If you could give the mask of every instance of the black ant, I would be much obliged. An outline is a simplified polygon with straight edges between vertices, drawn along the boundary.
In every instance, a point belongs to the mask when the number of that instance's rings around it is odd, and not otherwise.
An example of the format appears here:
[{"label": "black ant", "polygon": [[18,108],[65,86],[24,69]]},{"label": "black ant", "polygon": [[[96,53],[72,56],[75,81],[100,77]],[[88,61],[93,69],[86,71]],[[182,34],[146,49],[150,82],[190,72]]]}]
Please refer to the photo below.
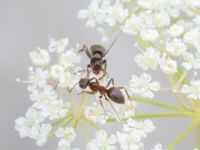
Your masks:
[{"label": "black ant", "polygon": [[96,44],[92,45],[88,50],[88,47],[85,45],[83,45],[83,48],[79,50],[79,52],[83,52],[83,50],[90,59],[90,64],[87,65],[87,77],[89,77],[89,72],[90,74],[89,68],[90,68],[92,72],[96,75],[99,75],[101,71],[103,72],[103,76],[98,79],[102,79],[107,73],[106,71],[107,67],[107,63],[106,59],[103,59],[112,47],[116,41],[119,35],[118,33],[118,35],[107,50],[102,45]]},{"label": "black ant", "polygon": [[[88,87],[89,87],[91,91],[83,91],[78,94],[82,94],[85,93],[92,94],[96,94],[97,92],[101,95],[99,97],[100,103],[103,109],[104,109],[103,104],[101,99],[104,97],[106,101],[107,100],[108,101],[115,112],[117,115],[117,113],[112,104],[110,101],[111,100],[116,103],[121,104],[125,104],[125,100],[124,96],[121,91],[120,89],[124,89],[128,97],[129,100],[130,98],[130,97],[126,89],[127,88],[121,87],[113,87],[115,86],[109,87],[111,83],[114,85],[114,80],[112,79],[109,80],[106,86],[104,86],[100,85],[98,80],[94,77],[90,79],[88,78],[84,78],[80,79],[79,84],[80,88],[85,89]],[[109,97],[110,99],[110,100],[108,99]],[[119,119],[119,116],[118,117]]]}]

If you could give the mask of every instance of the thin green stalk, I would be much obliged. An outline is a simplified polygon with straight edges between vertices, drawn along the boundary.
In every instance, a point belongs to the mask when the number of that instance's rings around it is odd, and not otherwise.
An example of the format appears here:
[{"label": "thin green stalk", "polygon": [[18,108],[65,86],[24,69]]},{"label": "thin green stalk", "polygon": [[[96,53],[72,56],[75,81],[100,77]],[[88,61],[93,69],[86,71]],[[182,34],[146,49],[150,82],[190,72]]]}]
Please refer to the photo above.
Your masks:
[{"label": "thin green stalk", "polygon": [[195,139],[195,143],[194,148],[196,148],[200,149],[200,126],[199,124],[196,128],[195,135],[196,136]]},{"label": "thin green stalk", "polygon": [[65,127],[70,124],[72,122],[73,118],[74,117],[70,117],[69,119],[68,117],[68,121],[67,119],[63,126],[63,128],[67,128]]},{"label": "thin green stalk", "polygon": [[70,102],[71,102],[74,107],[76,106],[76,102],[73,98],[71,93],[69,92],[67,92],[67,96]]},{"label": "thin green stalk", "polygon": [[[136,115],[130,118],[136,119],[140,119],[151,118],[166,117],[196,117],[196,115],[192,113],[188,112],[178,112],[170,113],[166,112],[168,113],[156,113],[140,114]],[[117,120],[114,118],[111,118],[107,119],[107,122],[114,122]],[[123,121],[125,121],[128,119],[123,119]]]},{"label": "thin green stalk", "polygon": [[190,110],[187,106],[186,104],[185,106],[185,104],[178,94],[176,94],[176,98],[178,101],[181,107],[186,110]]},{"label": "thin green stalk", "polygon": [[83,94],[81,98],[81,100],[79,106],[79,107],[85,104],[89,99],[89,94]]},{"label": "thin green stalk", "polygon": [[182,111],[182,109],[175,106],[174,106],[167,104],[157,101],[150,99],[148,99],[140,97],[130,97],[130,100],[141,102],[149,104],[156,106],[157,106],[167,109],[177,111]]},{"label": "thin green stalk", "polygon": [[141,114],[133,116],[132,118],[137,119],[151,118],[166,117],[194,117],[196,116],[192,113],[177,112],[173,113],[155,113],[149,114],[151,113],[147,114]]},{"label": "thin green stalk", "polygon": [[174,148],[177,144],[178,143],[187,135],[190,131],[198,125],[200,124],[200,119],[195,119],[192,123],[187,126],[184,131],[175,138],[168,147],[168,150],[174,150]]},{"label": "thin green stalk", "polygon": [[76,119],[75,119],[73,124],[72,125],[73,128],[77,128],[76,127],[78,123],[78,120]]},{"label": "thin green stalk", "polygon": [[87,143],[90,139],[90,137],[87,131],[86,132],[86,128],[83,123],[81,119],[79,122],[81,130],[82,130],[83,134],[85,137],[87,141]]},{"label": "thin green stalk", "polygon": [[87,123],[95,129],[98,130],[100,130],[100,127],[94,122],[85,118],[83,118]]},{"label": "thin green stalk", "polygon": [[63,122],[69,117],[72,115],[68,114],[64,117],[59,119],[54,122],[51,123],[52,126],[55,126]]}]

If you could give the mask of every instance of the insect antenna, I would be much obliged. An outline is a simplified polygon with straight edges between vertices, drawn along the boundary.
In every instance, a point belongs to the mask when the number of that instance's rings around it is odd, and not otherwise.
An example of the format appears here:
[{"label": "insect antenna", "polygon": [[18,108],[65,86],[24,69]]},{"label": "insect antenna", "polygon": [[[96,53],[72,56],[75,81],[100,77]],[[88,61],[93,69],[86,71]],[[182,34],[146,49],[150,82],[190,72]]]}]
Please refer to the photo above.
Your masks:
[{"label": "insect antenna", "polygon": [[115,38],[107,50],[103,55],[104,56],[107,54],[116,42],[119,37],[119,36],[121,32],[122,31],[120,31]]}]

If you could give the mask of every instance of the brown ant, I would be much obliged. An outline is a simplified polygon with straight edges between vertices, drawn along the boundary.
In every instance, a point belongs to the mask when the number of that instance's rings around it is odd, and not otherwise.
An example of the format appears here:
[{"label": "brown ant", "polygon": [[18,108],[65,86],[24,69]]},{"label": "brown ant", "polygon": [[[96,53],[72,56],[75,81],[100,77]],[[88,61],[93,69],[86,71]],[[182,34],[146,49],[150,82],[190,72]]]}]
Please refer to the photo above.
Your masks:
[{"label": "brown ant", "polygon": [[[86,89],[88,86],[91,91],[83,91],[78,94],[82,94],[85,93],[92,94],[96,94],[98,92],[100,94],[99,99],[101,105],[104,110],[103,104],[101,99],[104,97],[106,101],[107,100],[108,101],[115,112],[117,114],[116,110],[115,109],[110,101],[110,100],[116,103],[121,104],[125,104],[125,100],[124,96],[121,91],[120,89],[124,89],[128,97],[129,100],[130,98],[130,97],[126,89],[127,88],[121,87],[113,87],[115,86],[109,87],[111,83],[114,85],[114,80],[112,79],[109,80],[106,86],[104,86],[100,85],[98,80],[94,77],[90,79],[88,78],[84,78],[80,79],[79,83],[80,88],[85,89]],[[105,113],[105,110],[104,111]],[[119,119],[119,116],[118,117]]]},{"label": "brown ant", "polygon": [[[92,71],[95,75],[99,75],[101,71],[103,72],[103,76],[98,79],[102,79],[107,73],[106,71],[107,67],[107,63],[106,59],[103,59],[112,47],[116,41],[119,35],[119,33],[116,38],[114,40],[110,46],[107,50],[102,45],[96,44],[93,45],[89,48],[84,44],[82,49],[79,50],[79,52],[83,52],[83,50],[90,59],[90,64],[87,65],[87,77],[89,77],[89,73]],[[89,72],[89,67],[92,70],[90,71]]]}]

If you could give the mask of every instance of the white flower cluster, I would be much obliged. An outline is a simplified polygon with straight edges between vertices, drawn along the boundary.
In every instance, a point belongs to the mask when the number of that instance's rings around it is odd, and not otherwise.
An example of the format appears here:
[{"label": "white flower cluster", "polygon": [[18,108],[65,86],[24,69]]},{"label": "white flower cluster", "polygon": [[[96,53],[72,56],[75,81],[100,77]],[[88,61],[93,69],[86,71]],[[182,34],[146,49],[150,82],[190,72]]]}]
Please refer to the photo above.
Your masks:
[{"label": "white flower cluster", "polygon": [[119,144],[120,149],[125,150],[139,150],[144,149],[144,145],[141,140],[147,136],[147,134],[148,134],[155,130],[155,126],[153,124],[150,120],[144,120],[144,122],[136,122],[136,121],[132,119],[128,119],[128,121],[124,124],[123,131],[119,132],[119,131],[115,133],[117,134],[108,135],[108,134],[105,130],[101,130],[96,133],[96,137],[88,143],[87,148],[87,150],[100,150],[104,149],[111,150],[117,150],[118,148],[117,144]]},{"label": "white flower cluster", "polygon": [[[126,91],[121,90],[125,98],[125,104],[117,104],[103,100],[103,107],[95,102],[93,105],[87,105],[81,98],[80,104],[76,104],[77,102],[72,98],[70,90],[78,83],[84,74],[80,73],[82,69],[77,66],[80,61],[80,54],[76,51],[72,49],[68,49],[69,40],[66,38],[60,40],[50,39],[48,51],[40,48],[30,53],[30,58],[33,64],[29,69],[30,74],[27,81],[17,81],[28,83],[28,91],[30,91],[30,99],[33,103],[26,113],[24,117],[17,118],[15,122],[15,128],[19,133],[22,138],[27,137],[36,141],[37,145],[41,146],[45,144],[48,139],[53,136],[59,138],[58,146],[57,150],[78,150],[78,148],[72,148],[72,143],[75,139],[76,135],[75,129],[79,119],[95,126],[103,125],[108,122],[108,119],[114,119],[118,124],[117,119],[127,119],[135,115],[136,103],[129,100]],[[120,144],[119,135],[113,135],[109,136],[103,129],[96,133],[96,138],[88,143],[87,148],[92,150],[97,149],[101,150],[105,148],[112,149],[117,149],[116,144],[118,140]],[[139,142],[144,137],[146,137],[146,133],[150,133],[147,128],[154,130],[149,120],[142,123],[134,121],[134,125],[132,125],[133,130],[130,132],[135,132],[137,137],[140,137]],[[110,78],[99,80],[101,86],[106,86]],[[99,100],[99,95],[97,94],[93,96]],[[67,99],[66,97],[64,93],[67,93]],[[127,135],[129,131],[125,131]],[[131,124],[129,119],[128,124]],[[70,122],[72,125],[68,126]],[[124,134],[120,132],[118,134]],[[84,95],[82,97],[84,100]]]},{"label": "white flower cluster", "polygon": [[[40,48],[30,53],[30,57],[34,66],[29,68],[30,71],[30,75],[27,82],[29,84],[27,89],[31,92],[30,99],[35,103],[27,110],[25,117],[20,117],[14,122],[16,123],[15,128],[19,132],[21,137],[28,137],[32,139],[36,140],[37,144],[41,145],[45,144],[47,140],[50,136],[54,134],[61,139],[59,143],[59,150],[68,149],[65,147],[70,147],[71,143],[74,139],[75,133],[73,128],[60,128],[54,133],[53,128],[51,123],[45,123],[55,121],[62,118],[66,116],[69,111],[71,104],[63,99],[58,93],[58,91],[61,93],[65,92],[67,88],[71,88],[75,83],[79,81],[80,77],[81,76],[73,74],[80,68],[75,66],[80,62],[80,56],[75,50],[71,49],[67,49],[69,41],[68,38],[56,41],[55,39],[51,39],[50,42],[49,50],[45,50]],[[54,56],[51,57],[51,55],[55,55],[54,52],[57,52],[58,62],[53,62]],[[52,64],[50,64],[50,59],[51,61]]]},{"label": "white flower cluster", "polygon": [[[116,25],[111,29],[111,32],[104,32],[104,26],[98,26],[97,29],[100,28],[104,39],[105,39],[105,35],[109,35],[118,30],[120,30],[127,34],[134,35],[137,43],[135,48],[140,49],[140,53],[135,56],[135,61],[138,67],[146,71],[152,70],[156,71],[159,69],[168,76],[176,76],[183,73],[200,69],[200,21],[199,10],[200,0],[194,0],[138,0],[134,1],[128,0],[92,0],[88,9],[78,11],[80,19],[88,19],[87,24],[91,26],[100,25],[103,23],[107,24],[111,26]],[[144,83],[139,85],[139,80],[135,78],[138,82],[134,83],[131,80],[131,86],[138,87],[143,90],[130,90],[136,94],[147,97],[153,97],[152,91],[157,91],[159,87],[156,85],[156,89],[152,89]],[[197,96],[188,96],[188,98],[198,99],[197,89],[194,89],[189,92]],[[187,93],[184,86],[182,91],[183,95]],[[116,13],[113,13],[113,10],[117,10]],[[181,92],[180,89],[175,92]],[[87,13],[92,11],[94,13]],[[91,19],[93,23],[91,25]],[[146,91],[148,91],[146,96]]]}]

